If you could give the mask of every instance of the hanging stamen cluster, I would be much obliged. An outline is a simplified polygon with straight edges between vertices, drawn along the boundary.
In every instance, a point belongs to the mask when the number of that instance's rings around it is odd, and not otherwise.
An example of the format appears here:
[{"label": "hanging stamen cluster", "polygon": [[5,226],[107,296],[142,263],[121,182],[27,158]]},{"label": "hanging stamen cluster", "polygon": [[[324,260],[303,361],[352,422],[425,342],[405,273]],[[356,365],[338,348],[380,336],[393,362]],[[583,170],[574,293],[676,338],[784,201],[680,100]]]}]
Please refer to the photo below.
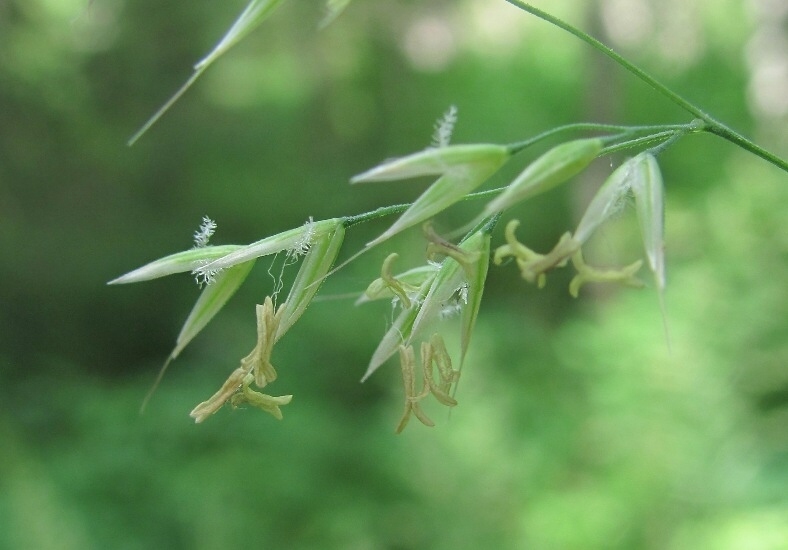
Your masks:
[{"label": "hanging stamen cluster", "polygon": [[546,273],[553,268],[565,266],[570,259],[577,273],[569,284],[569,293],[576,298],[582,285],[588,283],[617,283],[632,287],[642,287],[643,283],[635,276],[643,264],[641,259],[619,269],[602,269],[590,266],[584,260],[581,248],[596,230],[600,226],[620,211],[624,199],[630,191],[634,196],[636,209],[648,261],[661,297],[664,289],[664,255],[663,238],[664,230],[663,195],[664,191],[661,176],[655,158],[650,153],[642,153],[624,163],[608,177],[589,204],[574,233],[565,233],[551,251],[546,254],[536,253],[521,243],[514,234],[520,222],[512,219],[508,224],[505,232],[506,244],[496,248],[493,261],[499,266],[505,258],[511,257],[515,259],[523,279],[542,288],[546,282]]},{"label": "hanging stamen cluster", "polygon": [[264,304],[257,306],[257,343],[251,352],[241,360],[239,368],[234,370],[219,390],[207,400],[199,404],[189,414],[198,424],[215,413],[228,401],[235,407],[248,404],[268,412],[278,419],[282,420],[281,406],[290,403],[292,395],[280,396],[276,397],[258,392],[252,389],[252,384],[261,389],[277,379],[277,373],[271,362],[271,355],[284,309],[281,305],[275,312],[273,303],[270,297],[266,297]]},{"label": "hanging stamen cluster", "polygon": [[[455,407],[458,403],[450,394],[452,387],[459,380],[460,372],[452,367],[452,362],[442,338],[436,333],[431,338],[429,342],[421,342],[421,372],[417,374],[415,355],[413,346],[399,346],[400,362],[405,393],[405,405],[403,414],[395,429],[395,433],[401,433],[409,422],[411,415],[415,416],[423,425],[433,427],[434,423],[421,408],[420,402],[431,393],[439,403],[448,407]],[[421,374],[421,388],[417,390],[417,375]],[[438,370],[438,377],[436,381],[434,369],[436,365]]]}]

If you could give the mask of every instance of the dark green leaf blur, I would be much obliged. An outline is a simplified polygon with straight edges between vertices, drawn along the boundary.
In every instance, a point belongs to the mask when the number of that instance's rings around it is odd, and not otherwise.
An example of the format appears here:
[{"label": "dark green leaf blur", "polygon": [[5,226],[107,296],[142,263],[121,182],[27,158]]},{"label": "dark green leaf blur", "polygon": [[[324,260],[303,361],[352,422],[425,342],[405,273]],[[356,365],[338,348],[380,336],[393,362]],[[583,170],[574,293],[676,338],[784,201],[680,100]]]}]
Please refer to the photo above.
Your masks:
[{"label": "dark green leaf blur", "polygon": [[[199,292],[188,274],[132,285],[107,287],[106,282],[153,259],[187,248],[205,214],[218,222],[213,244],[243,244],[318,219],[355,214],[418,197],[427,181],[349,185],[349,179],[383,160],[428,147],[435,122],[453,103],[460,113],[452,143],[517,142],[559,125],[586,121],[623,124],[687,123],[690,117],[576,39],[497,0],[427,1],[355,0],[330,27],[316,30],[325,13],[320,2],[285,2],[260,28],[218,61],[132,149],[124,143],[191,74],[191,66],[213,48],[246,3],[136,0],[0,0],[0,549],[263,548],[313,549],[643,549],[780,550],[788,547],[788,175],[708,134],[688,136],[658,157],[667,187],[667,340],[656,291],[587,286],[576,300],[568,295],[569,270],[551,272],[542,291],[520,279],[515,265],[492,266],[451,417],[441,408],[425,408],[437,425],[428,429],[413,419],[401,436],[393,434],[405,399],[398,365],[393,360],[362,385],[358,382],[393,316],[388,302],[355,307],[351,297],[378,276],[383,258],[397,250],[403,270],[424,261],[424,240],[416,228],[377,248],[329,279],[314,302],[273,351],[279,377],[269,391],[294,396],[281,422],[258,410],[226,408],[197,426],[187,413],[216,390],[255,343],[255,308],[271,291],[282,265],[261,259],[242,289],[172,365],[143,416],[138,410]],[[785,158],[788,153],[788,13],[780,3],[756,0],[541,2],[535,4],[596,35],[723,121]],[[521,220],[518,238],[543,253],[575,225],[596,188],[626,156],[601,160],[573,181],[506,213]],[[625,265],[643,256],[631,207],[597,234],[586,257],[602,265]],[[392,218],[349,229],[340,261],[386,229]],[[484,201],[458,205],[435,220],[438,232],[458,227],[478,213]],[[516,156],[486,187],[503,186],[553,141]],[[443,336],[458,357],[460,321],[449,321]],[[493,236],[493,248],[503,243],[503,223]]]}]

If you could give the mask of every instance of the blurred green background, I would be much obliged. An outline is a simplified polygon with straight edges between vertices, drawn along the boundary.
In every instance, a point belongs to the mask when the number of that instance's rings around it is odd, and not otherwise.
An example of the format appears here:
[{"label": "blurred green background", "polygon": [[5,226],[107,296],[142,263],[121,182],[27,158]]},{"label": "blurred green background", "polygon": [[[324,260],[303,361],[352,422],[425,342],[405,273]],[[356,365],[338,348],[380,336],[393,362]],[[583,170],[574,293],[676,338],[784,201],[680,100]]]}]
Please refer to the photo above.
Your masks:
[{"label": "blurred green background", "polygon": [[[688,122],[687,115],[578,41],[500,1],[354,2],[333,25],[318,33],[320,2],[286,2],[261,28],[217,63],[134,148],[124,142],[190,74],[190,66],[211,49],[244,6],[244,2],[162,2],[151,0],[0,0],[0,457],[0,548],[283,548],[786,549],[788,537],[788,176],[713,136],[690,136],[659,158],[668,190],[667,227],[669,351],[655,292],[586,287],[577,301],[565,291],[570,274],[556,272],[541,292],[520,280],[513,265],[492,269],[454,412],[429,409],[438,426],[429,430],[413,421],[400,437],[392,434],[403,405],[399,368],[392,362],[363,385],[357,383],[392,314],[387,303],[357,309],[348,298],[315,302],[274,352],[280,376],[271,392],[295,394],[280,423],[257,410],[225,410],[196,427],[186,413],[214,392],[255,342],[254,310],[273,285],[263,260],[235,298],[171,367],[144,416],[137,411],[199,291],[187,275],[123,287],[106,287],[105,282],[159,256],[187,248],[203,214],[219,222],[215,243],[246,243],[314,219],[356,213],[416,197],[426,182],[350,187],[347,179],[382,160],[428,146],[434,122],[452,103],[460,109],[454,142],[514,142],[560,124],[582,121],[637,124]],[[787,11],[780,2],[731,0],[675,1],[581,0],[536,4],[593,33],[768,149],[788,156]],[[612,169],[606,158],[564,189],[550,192],[511,213],[522,220],[520,239],[543,251],[574,225],[594,190]],[[380,262],[392,249],[402,252],[401,265],[418,263],[423,249],[417,230],[354,263],[324,285],[321,296],[359,292],[378,272]],[[602,231],[591,254],[601,263],[622,264],[641,256],[635,222],[628,212]],[[344,258],[387,227],[383,220],[348,232]],[[466,204],[438,218],[439,228],[451,228],[468,219],[479,205]],[[505,184],[538,150],[515,159],[489,186]]]}]

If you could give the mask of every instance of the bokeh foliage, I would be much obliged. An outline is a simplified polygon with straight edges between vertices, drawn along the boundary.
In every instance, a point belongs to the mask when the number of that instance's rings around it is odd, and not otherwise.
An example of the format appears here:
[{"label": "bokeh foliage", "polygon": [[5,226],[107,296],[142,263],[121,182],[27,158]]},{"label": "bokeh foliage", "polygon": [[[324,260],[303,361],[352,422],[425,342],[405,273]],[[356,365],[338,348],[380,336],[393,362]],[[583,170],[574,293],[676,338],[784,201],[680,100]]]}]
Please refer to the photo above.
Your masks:
[{"label": "bokeh foliage", "polygon": [[[205,213],[219,221],[216,243],[244,243],[319,218],[351,214],[416,197],[421,184],[349,188],[347,179],[382,160],[427,146],[434,121],[451,103],[460,107],[454,142],[515,141],[560,124],[585,120],[630,124],[686,122],[685,115],[566,35],[497,2],[355,2],[331,27],[315,31],[322,14],[313,3],[287,2],[262,28],[220,61],[133,149],[124,140],[190,75],[190,66],[211,48],[244,4],[100,0],[0,0],[0,415],[0,547],[14,548],[464,548],[645,548],[776,549],[788,547],[788,378],[788,188],[785,174],[711,136],[689,137],[660,158],[667,186],[668,315],[673,349],[668,351],[654,291],[586,289],[573,301],[559,272],[541,292],[519,280],[513,266],[492,269],[452,418],[432,414],[439,427],[410,426],[401,437],[392,435],[403,399],[396,365],[390,364],[361,386],[358,381],[391,315],[386,306],[354,308],[350,300],[316,302],[277,347],[278,388],[295,396],[281,423],[254,410],[226,411],[195,427],[187,411],[214,391],[254,342],[254,311],[273,283],[259,265],[239,294],[173,366],[144,416],[137,410],[198,291],[186,276],[119,288],[104,283],[151,259],[190,246],[190,235]],[[621,49],[725,121],[786,156],[785,117],[764,116],[747,107],[745,47],[757,29],[749,2],[710,0],[693,4],[643,2],[656,20],[689,11],[694,20],[685,58],[661,48],[656,23]],[[543,251],[576,222],[576,213],[611,168],[605,160],[590,175],[517,209],[523,237]],[[635,222],[625,214],[598,238],[598,259],[623,265],[640,253]],[[604,37],[614,13],[626,20],[626,2],[561,2],[559,15]],[[360,291],[375,275],[389,249],[372,252],[327,282],[323,295]],[[420,261],[422,243],[416,231],[391,242],[413,263]],[[346,239],[348,254],[388,226],[385,219],[376,227],[353,229]],[[463,222],[474,209],[461,205],[437,221],[444,228]]]}]

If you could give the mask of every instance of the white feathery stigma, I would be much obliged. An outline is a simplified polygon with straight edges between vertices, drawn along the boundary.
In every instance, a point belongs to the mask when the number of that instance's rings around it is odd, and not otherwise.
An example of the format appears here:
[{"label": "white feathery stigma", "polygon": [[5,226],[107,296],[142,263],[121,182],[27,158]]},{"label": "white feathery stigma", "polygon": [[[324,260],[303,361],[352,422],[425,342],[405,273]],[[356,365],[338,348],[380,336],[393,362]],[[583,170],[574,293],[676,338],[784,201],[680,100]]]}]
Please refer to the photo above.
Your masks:
[{"label": "white feathery stigma", "polygon": [[468,296],[469,286],[467,283],[463,283],[455,292],[454,296],[447,302],[443,305],[439,314],[439,318],[443,320],[451,318],[459,314],[468,301]]},{"label": "white feathery stigma", "polygon": [[439,148],[448,146],[458,117],[458,110],[455,105],[451,105],[447,111],[443,115],[435,124],[435,130],[433,134],[431,147],[435,148]]},{"label": "white feathery stigma", "polygon": [[[201,224],[197,231],[195,231],[193,236],[194,242],[194,248],[203,248],[207,246],[212,235],[215,233],[217,226],[216,222],[207,216],[203,216]],[[200,265],[192,271],[192,275],[194,275],[196,284],[201,288],[205,285],[209,285],[213,283],[217,275],[222,271],[221,269],[213,270],[206,270],[203,268],[211,262],[207,260],[203,260]]]},{"label": "white feathery stigma", "polygon": [[314,222],[313,217],[310,216],[308,220],[304,225],[304,233],[296,242],[288,252],[288,257],[295,258],[306,255],[310,248],[315,235]]},{"label": "white feathery stigma", "polygon": [[194,248],[202,248],[208,245],[208,243],[211,237],[215,232],[217,225],[212,219],[207,216],[203,216],[201,225],[198,230],[194,232]]},{"label": "white feathery stigma", "polygon": [[208,260],[202,260],[201,265],[194,269],[192,273],[199,288],[201,288],[205,285],[210,285],[214,283],[217,275],[223,271],[223,268],[207,270],[204,268],[211,262]]}]

